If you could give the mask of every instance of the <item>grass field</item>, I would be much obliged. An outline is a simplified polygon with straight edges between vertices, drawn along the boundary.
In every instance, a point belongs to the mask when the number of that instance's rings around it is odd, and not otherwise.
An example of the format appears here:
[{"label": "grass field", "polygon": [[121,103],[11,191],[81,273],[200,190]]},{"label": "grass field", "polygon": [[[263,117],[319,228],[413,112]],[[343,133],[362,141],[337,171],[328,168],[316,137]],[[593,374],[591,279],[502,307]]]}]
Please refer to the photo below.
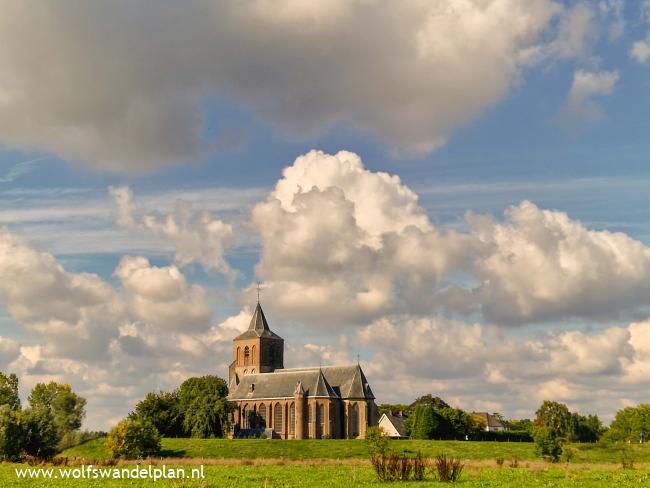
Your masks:
[{"label": "grass field", "polygon": [[[7,487],[69,487],[116,487],[120,486],[193,487],[306,487],[407,486],[451,486],[444,483],[434,482],[431,473],[427,477],[427,483],[410,482],[406,483],[378,483],[370,466],[362,465],[323,465],[319,464],[293,465],[209,465],[205,467],[205,479],[200,481],[159,480],[155,482],[148,480],[112,480],[108,481],[88,480],[32,480],[17,479],[14,469],[22,466],[5,464],[0,466],[0,486]],[[650,482],[650,469],[625,470],[613,468],[574,466],[538,466],[514,468],[505,467],[471,466],[466,467],[457,485],[463,487],[598,487],[605,486],[628,487],[648,486]]]},{"label": "grass field", "polygon": [[[278,459],[297,460],[320,459],[360,459],[368,457],[364,442],[359,440],[312,440],[290,441],[259,439],[233,440],[217,439],[163,439],[163,456],[175,458],[232,459]],[[419,450],[424,457],[432,458],[441,453],[469,460],[494,460],[501,457],[506,460],[517,459],[523,461],[537,459],[533,443],[502,442],[433,441],[404,440],[391,442],[391,447],[396,451],[414,455]],[[620,447],[605,446],[597,444],[572,444],[575,454],[572,461],[578,463],[595,463],[600,464],[619,463],[621,458]],[[109,459],[109,455],[106,449],[104,439],[97,439],[62,452],[61,456],[71,458],[83,458],[89,460]],[[625,446],[629,451],[628,455],[637,463],[650,463],[650,444]]]},{"label": "grass field", "polygon": [[[427,473],[427,483],[379,483],[368,462],[364,442],[357,440],[320,440],[286,441],[275,440],[163,439],[164,458],[150,461],[154,464],[182,465],[188,472],[193,467],[205,464],[205,480],[190,480],[55,480],[17,479],[14,469],[20,465],[0,464],[0,486],[69,487],[80,486],[89,487],[148,486],[182,488],[187,487],[274,487],[439,486],[450,486],[436,481],[432,472]],[[623,469],[620,464],[621,454],[620,447],[606,446],[595,444],[574,444],[575,455],[571,463],[549,464],[536,457],[533,444],[527,443],[467,442],[461,441],[408,441],[392,441],[392,449],[413,454],[419,450],[427,459],[442,453],[464,459],[465,468],[457,487],[611,487],[650,486],[650,445],[628,445],[626,457],[634,461],[634,469]],[[100,464],[109,457],[103,439],[96,439],[61,453],[73,467],[77,464]],[[130,469],[135,466],[132,462],[116,466]],[[505,459],[502,467],[497,466],[497,458]],[[513,459],[518,459],[518,467],[510,467]]]}]

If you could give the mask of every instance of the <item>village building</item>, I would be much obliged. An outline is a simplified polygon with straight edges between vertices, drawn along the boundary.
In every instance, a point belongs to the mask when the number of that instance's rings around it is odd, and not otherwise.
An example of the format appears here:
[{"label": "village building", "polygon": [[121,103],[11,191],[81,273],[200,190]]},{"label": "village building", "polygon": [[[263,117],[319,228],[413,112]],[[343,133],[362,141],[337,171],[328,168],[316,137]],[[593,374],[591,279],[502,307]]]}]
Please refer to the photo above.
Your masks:
[{"label": "village building", "polygon": [[472,415],[480,419],[484,422],[484,430],[487,432],[494,432],[503,431],[507,430],[505,425],[501,421],[498,415],[492,414],[485,412],[473,412]]},{"label": "village building", "polygon": [[365,438],[366,427],[377,424],[377,409],[374,395],[360,365],[327,366],[306,368],[284,369],[284,340],[270,329],[262,309],[258,302],[248,329],[233,340],[233,360],[229,368],[229,392],[228,399],[236,404],[234,416],[234,434],[271,428],[274,437],[285,439],[332,438],[338,439]]},{"label": "village building", "polygon": [[406,420],[409,418],[400,413],[396,415],[390,412],[385,412],[380,418],[378,425],[386,435],[392,438],[399,439],[407,438],[406,429]]}]

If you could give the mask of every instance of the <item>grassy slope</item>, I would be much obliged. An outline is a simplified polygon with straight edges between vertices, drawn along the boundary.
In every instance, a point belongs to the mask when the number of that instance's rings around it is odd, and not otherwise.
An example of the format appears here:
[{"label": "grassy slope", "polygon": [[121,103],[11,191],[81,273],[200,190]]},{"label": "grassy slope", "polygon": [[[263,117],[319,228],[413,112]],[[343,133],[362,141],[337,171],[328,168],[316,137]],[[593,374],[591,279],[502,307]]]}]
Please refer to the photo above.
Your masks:
[{"label": "grassy slope", "polygon": [[[267,458],[300,459],[335,459],[366,458],[366,451],[363,441],[355,440],[314,440],[292,441],[250,439],[246,440],[202,439],[163,439],[163,456],[170,457],[243,459]],[[415,454],[419,449],[425,457],[434,457],[440,453],[472,460],[494,460],[498,458],[526,460],[536,459],[533,444],[527,443],[444,441],[426,441],[406,440],[393,442],[391,447],[395,450]],[[596,444],[575,444],[571,446],[577,451],[573,462],[604,463],[619,463],[620,453],[616,447],[606,447]],[[73,458],[98,459],[105,459],[109,457],[103,439],[97,439],[62,452],[62,456]],[[650,463],[650,444],[628,446],[633,460],[638,463]]]},{"label": "grassy slope", "polygon": [[[18,465],[2,464],[0,468],[0,487],[80,487],[97,486],[106,487],[129,486],[135,487],[144,486],[161,488],[172,487],[203,487],[210,486],[229,487],[291,487],[298,486],[321,487],[355,486],[388,486],[386,483],[377,482],[372,469],[364,466],[331,466],[315,465],[307,467],[303,466],[205,466],[206,479],[203,483],[197,481],[181,483],[170,480],[160,480],[156,482],[149,480],[113,480],[109,481],[69,480],[18,480],[13,469]],[[525,488],[542,486],[565,487],[602,487],[606,486],[627,487],[646,486],[650,481],[650,474],[647,470],[591,469],[555,466],[542,469],[508,468],[468,468],[464,470],[459,485],[467,487],[521,487]],[[396,484],[395,486],[449,486],[449,484],[432,483],[432,476],[429,472],[427,476],[429,483],[424,484],[413,482]]]}]

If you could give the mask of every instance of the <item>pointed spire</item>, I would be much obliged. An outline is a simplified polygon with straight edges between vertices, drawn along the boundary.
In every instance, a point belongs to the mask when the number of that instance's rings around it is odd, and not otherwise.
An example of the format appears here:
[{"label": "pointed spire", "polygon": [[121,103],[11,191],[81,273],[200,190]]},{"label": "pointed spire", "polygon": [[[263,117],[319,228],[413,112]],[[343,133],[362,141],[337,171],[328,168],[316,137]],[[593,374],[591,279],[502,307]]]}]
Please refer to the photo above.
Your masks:
[{"label": "pointed spire", "polygon": [[263,311],[259,302],[258,302],[256,306],[255,310],[250,322],[248,330],[255,331],[260,336],[264,331],[270,331],[268,324]]},{"label": "pointed spire", "polygon": [[319,371],[313,391],[310,390],[310,396],[325,397],[336,397],[338,396],[326,379],[323,373],[322,368],[319,368]]}]

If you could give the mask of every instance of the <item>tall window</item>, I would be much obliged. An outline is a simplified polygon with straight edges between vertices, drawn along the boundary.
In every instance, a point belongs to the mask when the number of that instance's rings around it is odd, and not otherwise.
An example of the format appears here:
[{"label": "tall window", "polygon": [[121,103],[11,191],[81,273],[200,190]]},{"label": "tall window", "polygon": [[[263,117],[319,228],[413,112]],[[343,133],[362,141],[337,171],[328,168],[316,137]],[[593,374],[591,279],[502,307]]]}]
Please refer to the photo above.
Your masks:
[{"label": "tall window", "polygon": [[274,410],[274,421],[273,430],[278,433],[282,433],[282,422],[283,418],[282,407],[280,403],[276,403],[273,410]]},{"label": "tall window", "polygon": [[317,405],[316,410],[316,417],[317,429],[318,429],[317,433],[317,437],[321,437],[323,435],[324,431],[324,406],[322,403]]},{"label": "tall window", "polygon": [[245,405],[242,411],[242,428],[244,429],[248,429],[249,427],[249,418],[250,410],[248,406],[249,405]]},{"label": "tall window", "polygon": [[338,438],[338,422],[336,418],[336,412],[335,407],[333,403],[330,403],[329,408],[329,414],[330,432],[330,436],[333,438]]},{"label": "tall window", "polygon": [[266,405],[262,403],[259,407],[258,412],[261,420],[262,426],[262,427],[266,427],[267,425],[267,412]]},{"label": "tall window", "polygon": [[289,416],[289,433],[291,434],[295,434],[295,421],[296,423],[295,414],[295,403],[291,403],[290,405]]},{"label": "tall window", "polygon": [[252,363],[254,364],[256,360],[256,346],[252,346],[251,351],[251,356],[250,358]]},{"label": "tall window", "polygon": [[349,408],[350,424],[350,437],[356,438],[359,434],[359,409],[357,404],[351,404]]},{"label": "tall window", "polygon": [[244,349],[244,365],[248,365],[249,364],[250,356],[250,350],[248,346],[247,345]]},{"label": "tall window", "polygon": [[241,365],[242,361],[242,354],[241,349],[239,346],[237,349],[237,357],[236,355],[237,360],[237,364],[240,365]]}]

